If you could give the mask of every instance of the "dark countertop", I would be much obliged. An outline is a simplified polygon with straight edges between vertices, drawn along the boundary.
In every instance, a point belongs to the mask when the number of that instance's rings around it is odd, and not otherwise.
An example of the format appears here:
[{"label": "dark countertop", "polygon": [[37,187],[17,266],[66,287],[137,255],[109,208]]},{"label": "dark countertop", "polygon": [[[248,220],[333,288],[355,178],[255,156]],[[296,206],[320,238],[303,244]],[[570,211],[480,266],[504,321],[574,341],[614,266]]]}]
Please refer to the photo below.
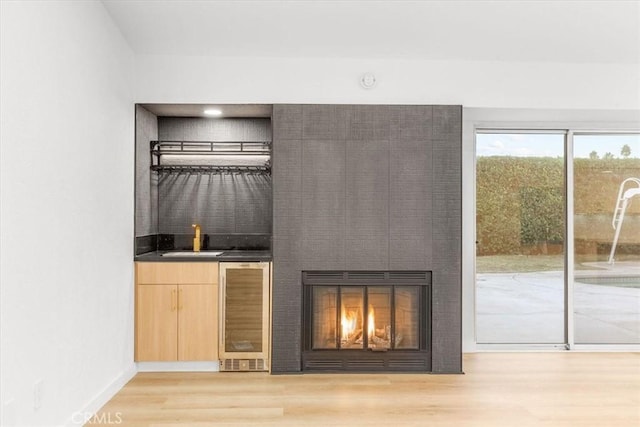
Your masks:
[{"label": "dark countertop", "polygon": [[[223,252],[221,255],[213,257],[199,256],[188,256],[170,257],[162,256],[162,254],[170,251],[155,251],[149,252],[135,256],[134,261],[139,262],[247,262],[272,261],[272,256],[271,251],[267,250],[217,250]],[[181,252],[188,252],[186,251],[178,251]]]}]

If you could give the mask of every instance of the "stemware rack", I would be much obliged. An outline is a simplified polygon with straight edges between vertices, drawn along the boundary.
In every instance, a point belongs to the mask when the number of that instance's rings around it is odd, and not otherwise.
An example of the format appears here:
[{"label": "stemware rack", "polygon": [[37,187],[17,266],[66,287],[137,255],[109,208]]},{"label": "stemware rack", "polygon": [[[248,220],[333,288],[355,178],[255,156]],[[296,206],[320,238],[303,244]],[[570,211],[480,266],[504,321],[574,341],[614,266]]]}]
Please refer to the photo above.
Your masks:
[{"label": "stemware rack", "polygon": [[155,140],[150,142],[151,170],[159,172],[172,173],[248,173],[271,174],[271,141],[175,141]]}]

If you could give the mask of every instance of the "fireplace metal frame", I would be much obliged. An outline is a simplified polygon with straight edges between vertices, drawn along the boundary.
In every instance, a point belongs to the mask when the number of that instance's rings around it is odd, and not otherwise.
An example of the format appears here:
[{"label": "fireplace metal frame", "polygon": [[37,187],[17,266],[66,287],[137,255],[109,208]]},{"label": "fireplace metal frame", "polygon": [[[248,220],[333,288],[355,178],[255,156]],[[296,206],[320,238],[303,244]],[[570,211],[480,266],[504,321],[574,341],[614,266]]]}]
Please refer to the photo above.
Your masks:
[{"label": "fireplace metal frame", "polygon": [[[302,317],[302,371],[309,372],[361,371],[366,372],[431,372],[431,366],[432,290],[432,271],[302,271],[303,292]],[[362,349],[314,349],[312,343],[313,312],[312,307],[312,291],[315,286],[348,287],[367,287],[384,286],[388,287],[403,286],[416,286],[419,290],[419,349],[390,349],[383,351],[375,351],[364,345]]]}]

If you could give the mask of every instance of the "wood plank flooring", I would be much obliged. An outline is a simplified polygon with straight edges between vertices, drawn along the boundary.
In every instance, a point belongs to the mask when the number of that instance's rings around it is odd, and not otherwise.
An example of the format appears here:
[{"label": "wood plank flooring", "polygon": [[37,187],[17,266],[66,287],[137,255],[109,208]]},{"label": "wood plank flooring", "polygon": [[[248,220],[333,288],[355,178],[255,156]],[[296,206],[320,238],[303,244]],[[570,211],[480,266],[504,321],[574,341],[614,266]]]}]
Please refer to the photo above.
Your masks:
[{"label": "wood plank flooring", "polygon": [[114,421],[122,420],[119,425],[147,427],[203,426],[328,426],[332,427],[345,426],[491,426],[525,427],[532,426],[597,426],[640,427],[640,353],[478,353],[464,355],[464,375],[394,374],[331,374],[271,375],[264,373],[139,373],[86,425],[114,425]]}]

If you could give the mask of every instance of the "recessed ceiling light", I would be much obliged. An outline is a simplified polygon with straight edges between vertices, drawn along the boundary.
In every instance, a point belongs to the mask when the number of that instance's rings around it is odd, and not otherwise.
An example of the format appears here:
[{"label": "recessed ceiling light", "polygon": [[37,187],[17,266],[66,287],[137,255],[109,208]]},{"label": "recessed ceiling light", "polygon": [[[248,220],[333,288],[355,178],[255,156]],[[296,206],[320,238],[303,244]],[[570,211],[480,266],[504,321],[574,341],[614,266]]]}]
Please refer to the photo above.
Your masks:
[{"label": "recessed ceiling light", "polygon": [[221,111],[217,109],[206,109],[208,110],[204,110],[204,114],[210,116],[218,116],[222,115],[222,111]]}]

